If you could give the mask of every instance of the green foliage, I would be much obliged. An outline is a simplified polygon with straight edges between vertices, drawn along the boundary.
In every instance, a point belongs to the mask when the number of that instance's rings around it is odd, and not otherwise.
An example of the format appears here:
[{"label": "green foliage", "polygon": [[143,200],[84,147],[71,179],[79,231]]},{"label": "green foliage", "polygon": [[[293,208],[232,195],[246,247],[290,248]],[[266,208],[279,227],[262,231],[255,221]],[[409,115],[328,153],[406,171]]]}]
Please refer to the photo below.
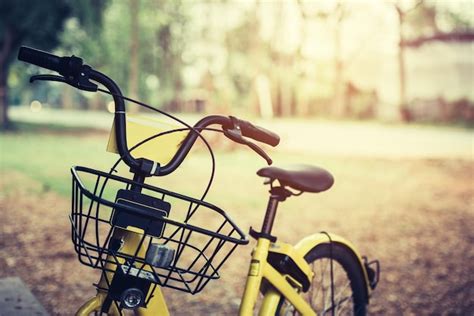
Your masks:
[{"label": "green foliage", "polygon": [[[6,108],[10,102],[21,102],[21,98],[25,97],[22,92],[25,84],[18,81],[19,74],[25,74],[26,66],[15,66],[12,73],[9,73],[10,66],[15,60],[20,46],[24,45],[47,51],[54,49],[63,39],[60,35],[65,21],[68,17],[75,16],[82,24],[82,28],[91,32],[98,32],[101,24],[101,15],[107,1],[85,0],[55,0],[39,1],[17,0],[1,0],[0,5],[0,46],[1,50],[0,59],[1,66],[0,71],[0,78],[6,78],[0,81],[0,90],[5,90],[0,99],[0,109],[2,113],[0,123],[0,128],[9,128],[8,112]],[[76,37],[71,39],[70,43],[80,42],[80,32],[70,32]],[[9,99],[8,86],[12,84],[14,93]],[[90,47],[89,54],[97,55],[97,50]],[[84,41],[84,45],[88,45],[90,41]]]},{"label": "green foliage", "polygon": [[[66,196],[70,193],[70,175],[68,170],[72,165],[83,164],[99,166],[104,168],[111,163],[111,155],[103,154],[98,154],[104,152],[104,143],[95,139],[84,139],[72,136],[38,135],[37,132],[25,134],[0,134],[0,146],[9,150],[2,151],[1,158],[0,170],[4,171],[13,170],[27,175],[31,178],[41,183],[44,188],[48,190],[50,189]],[[97,153],[92,162],[88,153]],[[27,157],[35,157],[35,159],[27,159]]]},{"label": "green foliage", "polygon": [[63,22],[71,13],[71,9],[69,1],[63,0],[35,1],[21,0],[2,0],[0,3],[0,35],[1,33],[0,45],[4,45],[8,35],[12,37],[11,51],[7,59],[7,64],[13,60],[20,45],[30,45],[44,50],[48,50],[56,46],[59,41],[58,34],[62,27]]}]

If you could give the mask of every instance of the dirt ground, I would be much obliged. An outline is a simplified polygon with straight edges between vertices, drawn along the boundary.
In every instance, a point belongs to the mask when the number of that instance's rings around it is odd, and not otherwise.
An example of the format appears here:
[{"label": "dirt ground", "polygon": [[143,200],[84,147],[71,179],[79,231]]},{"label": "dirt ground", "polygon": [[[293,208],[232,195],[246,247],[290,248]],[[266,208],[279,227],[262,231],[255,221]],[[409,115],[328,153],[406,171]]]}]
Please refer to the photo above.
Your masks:
[{"label": "dirt ground", "polygon": [[[322,199],[323,211],[318,207],[318,213],[311,210],[280,210],[275,227],[275,233],[284,240],[295,242],[307,234],[322,230],[333,231],[349,238],[363,253],[380,260],[382,269],[381,281],[372,298],[369,307],[370,314],[378,315],[474,315],[474,164],[468,160],[438,160],[416,159],[392,160],[347,158],[348,168],[344,175],[347,181],[339,185],[334,194]],[[92,283],[97,281],[98,273],[80,265],[75,256],[70,239],[70,227],[67,216],[70,202],[20,174],[9,171],[0,175],[0,207],[2,216],[0,225],[0,277],[17,276],[22,278],[45,307],[53,315],[72,315],[84,299],[94,294]],[[221,280],[215,282],[197,296],[165,290],[172,315],[236,315],[251,250],[251,245],[239,249],[224,267]],[[252,208],[240,215],[247,216],[247,223],[258,227],[258,219],[263,215]],[[297,198],[312,203],[319,200],[303,196]]]}]

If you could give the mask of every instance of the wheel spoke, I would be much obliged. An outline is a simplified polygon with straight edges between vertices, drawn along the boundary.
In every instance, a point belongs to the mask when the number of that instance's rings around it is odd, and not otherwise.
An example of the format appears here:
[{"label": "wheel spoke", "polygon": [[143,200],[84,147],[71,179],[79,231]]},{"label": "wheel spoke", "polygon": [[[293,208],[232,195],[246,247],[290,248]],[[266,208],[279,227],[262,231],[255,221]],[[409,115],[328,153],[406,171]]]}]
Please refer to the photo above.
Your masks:
[{"label": "wheel spoke", "polygon": [[[351,295],[344,297],[344,295],[350,287],[350,282],[343,268],[335,260],[333,263],[334,265],[334,291],[338,293],[334,297],[334,306],[332,306],[331,289],[331,282],[330,277],[327,271],[331,261],[329,258],[324,258],[313,263],[313,270],[317,277],[318,271],[317,267],[319,264],[320,278],[313,280],[317,286],[316,290],[312,287],[309,292],[310,304],[315,311],[319,310],[322,315],[332,311],[334,308],[336,316],[345,310],[351,304],[347,304],[353,299]],[[322,305],[318,305],[318,298],[320,293],[323,294],[320,301]],[[352,294],[350,290],[348,294]]]},{"label": "wheel spoke", "polygon": [[336,314],[338,311],[342,311],[341,312],[345,310],[345,308],[343,307],[347,306],[346,303],[350,301],[353,298],[349,297],[344,297],[346,298],[341,299],[336,306],[337,306],[336,310]]},{"label": "wheel spoke", "polygon": [[[316,293],[316,297],[313,299],[317,300],[319,293],[320,288],[322,293],[322,297],[323,309],[325,306],[325,302],[326,292],[324,283],[326,271],[327,271],[327,267],[329,266],[329,260],[325,259],[322,259],[320,263],[321,271],[321,275],[320,273],[321,279],[320,283],[321,285]],[[324,268],[323,270],[323,266],[324,264]]]},{"label": "wheel spoke", "polygon": [[343,306],[347,301],[351,300],[349,299],[351,298],[347,297],[345,298],[344,298],[333,306],[328,307],[327,309],[323,310],[322,314],[324,314],[333,310],[334,308],[336,311],[336,315],[341,315],[337,313],[339,310],[339,308],[337,307],[341,306],[341,302]]},{"label": "wheel spoke", "polygon": [[[349,300],[352,299],[352,295],[344,297],[340,299],[340,298],[347,289],[350,288],[350,281],[348,281],[343,288],[339,291],[337,295],[335,295],[335,301],[338,302],[336,305],[338,308],[336,308],[336,311],[339,310],[339,307],[344,307]],[[341,306],[341,302],[343,303]],[[350,294],[352,294],[351,292]],[[341,310],[343,310],[342,308]]]}]

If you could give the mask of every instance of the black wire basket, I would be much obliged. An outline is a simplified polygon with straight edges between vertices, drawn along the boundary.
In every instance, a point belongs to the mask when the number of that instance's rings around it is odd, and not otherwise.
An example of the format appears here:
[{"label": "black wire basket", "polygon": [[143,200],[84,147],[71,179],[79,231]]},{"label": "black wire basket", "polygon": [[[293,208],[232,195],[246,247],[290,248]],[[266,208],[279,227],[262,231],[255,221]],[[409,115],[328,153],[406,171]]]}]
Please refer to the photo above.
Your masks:
[{"label": "black wire basket", "polygon": [[148,280],[155,286],[168,287],[194,294],[200,291],[212,280],[219,278],[219,270],[238,245],[247,244],[248,240],[245,235],[234,223],[222,209],[206,202],[146,184],[142,184],[119,176],[85,167],[72,167],[72,211],[70,217],[72,228],[72,240],[80,262],[88,266],[102,270],[107,276],[120,270]]}]

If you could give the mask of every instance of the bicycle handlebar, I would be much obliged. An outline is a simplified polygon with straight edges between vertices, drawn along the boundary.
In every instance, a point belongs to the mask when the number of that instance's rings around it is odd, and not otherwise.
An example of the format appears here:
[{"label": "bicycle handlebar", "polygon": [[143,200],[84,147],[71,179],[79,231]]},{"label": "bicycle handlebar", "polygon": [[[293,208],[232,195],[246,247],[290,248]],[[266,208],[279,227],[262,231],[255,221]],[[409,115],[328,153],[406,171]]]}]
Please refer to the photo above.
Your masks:
[{"label": "bicycle handlebar", "polygon": [[178,168],[189,152],[197,138],[200,129],[215,124],[221,125],[224,130],[237,129],[244,136],[274,146],[278,145],[279,141],[278,135],[261,127],[256,126],[247,121],[238,119],[234,117],[228,117],[216,115],[208,116],[202,119],[194,125],[195,129],[190,131],[174,156],[168,164],[161,166],[157,163],[144,158],[136,159],[131,155],[127,145],[126,132],[126,127],[125,106],[122,93],[117,84],[110,78],[104,74],[91,68],[90,66],[84,64],[82,59],[74,56],[68,57],[61,57],[39,50],[22,46],[19,51],[18,59],[31,64],[57,72],[65,77],[63,78],[56,76],[47,76],[41,78],[56,78],[77,88],[88,91],[97,91],[97,86],[90,82],[89,79],[101,84],[112,94],[115,105],[115,115],[116,141],[119,153],[124,162],[134,171],[146,176],[150,175],[163,176],[171,173]]},{"label": "bicycle handlebar", "polygon": [[22,46],[19,51],[18,58],[20,60],[44,68],[57,72],[65,77],[75,76],[79,75],[82,69],[83,64],[83,60],[80,58],[75,56],[67,57],[61,57],[39,50],[27,47]]},{"label": "bicycle handlebar", "polygon": [[280,140],[279,136],[277,134],[270,131],[262,127],[255,125],[248,121],[232,117],[231,116],[231,120],[236,119],[241,130],[243,136],[251,138],[257,141],[265,143],[274,147],[278,145]]},{"label": "bicycle handlebar", "polygon": [[61,61],[62,59],[63,61],[65,57],[62,58],[52,54],[39,50],[34,49],[27,47],[21,46],[18,55],[18,59],[22,61],[36,65],[40,67],[55,71],[61,73],[63,68]]}]

